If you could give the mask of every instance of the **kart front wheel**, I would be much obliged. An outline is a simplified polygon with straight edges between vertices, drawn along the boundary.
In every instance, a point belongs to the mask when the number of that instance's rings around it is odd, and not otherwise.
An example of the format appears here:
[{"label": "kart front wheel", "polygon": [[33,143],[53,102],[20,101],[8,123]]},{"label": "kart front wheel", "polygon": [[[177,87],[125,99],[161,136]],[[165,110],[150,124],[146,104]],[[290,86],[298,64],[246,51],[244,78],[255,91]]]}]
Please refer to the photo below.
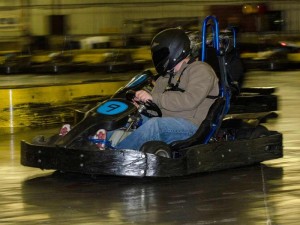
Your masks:
[{"label": "kart front wheel", "polygon": [[46,139],[44,135],[39,135],[35,137],[32,139],[32,144],[45,144],[46,143]]},{"label": "kart front wheel", "polygon": [[169,146],[164,142],[160,141],[150,141],[143,144],[143,145],[140,150],[142,151],[140,152],[155,154],[155,155],[167,158],[171,158],[171,150]]},{"label": "kart front wheel", "polygon": [[55,135],[54,135],[50,137],[46,137],[43,135],[39,135],[33,138],[32,143],[32,144],[43,145],[49,145],[54,143],[60,136],[57,134]]}]

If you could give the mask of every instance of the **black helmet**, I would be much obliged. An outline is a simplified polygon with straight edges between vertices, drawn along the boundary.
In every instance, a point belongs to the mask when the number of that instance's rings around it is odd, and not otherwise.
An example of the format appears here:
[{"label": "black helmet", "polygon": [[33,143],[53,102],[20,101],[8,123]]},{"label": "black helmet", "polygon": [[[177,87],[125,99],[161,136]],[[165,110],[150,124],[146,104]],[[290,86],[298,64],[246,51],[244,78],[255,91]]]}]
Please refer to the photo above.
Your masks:
[{"label": "black helmet", "polygon": [[190,41],[188,37],[183,30],[176,28],[171,28],[162,31],[156,35],[153,39],[151,43],[152,60],[156,69],[159,74],[164,75],[168,71],[172,69],[182,60],[187,57],[190,53]]}]

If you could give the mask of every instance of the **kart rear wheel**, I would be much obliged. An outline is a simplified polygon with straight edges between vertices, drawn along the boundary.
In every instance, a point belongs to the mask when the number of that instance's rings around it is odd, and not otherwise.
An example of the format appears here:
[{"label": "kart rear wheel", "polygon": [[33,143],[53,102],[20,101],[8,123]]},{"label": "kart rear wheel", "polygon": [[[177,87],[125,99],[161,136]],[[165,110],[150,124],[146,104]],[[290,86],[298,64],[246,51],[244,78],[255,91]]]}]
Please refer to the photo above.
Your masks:
[{"label": "kart rear wheel", "polygon": [[261,125],[256,126],[258,127],[248,127],[237,130],[236,138],[239,140],[246,139],[253,139],[261,137],[268,136],[269,134],[269,130],[265,127]]},{"label": "kart rear wheel", "polygon": [[169,146],[164,142],[160,141],[150,141],[143,144],[143,145],[140,150],[142,151],[140,152],[155,154],[155,155],[167,158],[171,158],[171,150]]},{"label": "kart rear wheel", "polygon": [[270,135],[269,134],[269,130],[265,127],[261,125],[258,125],[252,132],[250,136],[250,140],[251,139],[262,137]]}]

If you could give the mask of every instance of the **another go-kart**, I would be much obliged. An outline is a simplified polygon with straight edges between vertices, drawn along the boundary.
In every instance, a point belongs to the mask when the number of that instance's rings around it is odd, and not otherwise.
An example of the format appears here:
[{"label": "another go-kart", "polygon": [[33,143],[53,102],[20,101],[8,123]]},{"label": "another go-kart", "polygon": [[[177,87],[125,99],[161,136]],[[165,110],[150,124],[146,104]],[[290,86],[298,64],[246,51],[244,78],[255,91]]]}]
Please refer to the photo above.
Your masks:
[{"label": "another go-kart", "polygon": [[245,66],[246,70],[258,70],[273,71],[296,70],[300,68],[299,57],[300,47],[299,43],[291,41],[280,41],[276,43],[270,44],[264,43],[260,45],[256,44],[256,45],[248,43],[243,44],[241,57]]},{"label": "another go-kart", "polygon": [[0,74],[6,74],[4,75],[15,74],[22,74],[30,72],[31,62],[31,55],[25,54],[25,55],[18,53],[11,53],[7,54],[3,55],[5,56],[0,57],[0,62],[1,60],[0,67]]},{"label": "another go-kart", "polygon": [[[232,168],[254,164],[267,160],[279,158],[283,156],[282,134],[276,131],[271,131],[260,124],[261,116],[254,116],[248,124],[248,118],[243,118],[242,114],[238,116],[231,115],[226,116],[229,110],[231,93],[227,82],[226,73],[221,65],[220,70],[221,77],[220,88],[220,94],[211,107],[206,118],[193,136],[185,140],[179,140],[168,144],[161,141],[148,141],[138,151],[130,149],[115,149],[110,146],[104,150],[99,150],[98,144],[108,144],[108,141],[93,138],[98,129],[103,129],[110,131],[115,131],[109,142],[115,144],[139,126],[141,114],[149,116],[161,116],[159,108],[153,103],[140,104],[138,108],[130,101],[133,94],[131,90],[135,90],[144,85],[148,82],[150,74],[146,72],[130,81],[126,86],[118,91],[112,98],[98,104],[87,112],[82,119],[65,135],[56,134],[48,138],[42,136],[36,137],[32,143],[21,141],[21,164],[25,166],[86,174],[146,177],[162,177],[181,176],[191,174]],[[216,51],[220,64],[224,63],[224,53],[217,44]],[[208,17],[205,21],[212,19],[214,23],[218,34],[218,21],[213,17]],[[216,43],[220,42],[217,37]]]},{"label": "another go-kart", "polygon": [[142,60],[138,61],[135,61],[132,59],[130,51],[127,52],[116,49],[110,49],[105,51],[87,52],[78,50],[77,52],[73,51],[66,51],[59,53],[52,53],[44,56],[45,60],[40,62],[32,62],[31,69],[32,73],[48,74],[59,73],[57,74],[76,72],[95,72],[116,73],[132,71],[141,71],[144,67],[146,63]]}]

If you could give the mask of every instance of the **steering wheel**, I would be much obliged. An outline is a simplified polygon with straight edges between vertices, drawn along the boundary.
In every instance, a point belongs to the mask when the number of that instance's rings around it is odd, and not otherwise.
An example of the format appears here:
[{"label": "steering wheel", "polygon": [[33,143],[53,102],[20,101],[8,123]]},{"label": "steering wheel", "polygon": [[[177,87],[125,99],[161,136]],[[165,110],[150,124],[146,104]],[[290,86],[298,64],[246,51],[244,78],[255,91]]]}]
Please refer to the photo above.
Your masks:
[{"label": "steering wheel", "polygon": [[[155,117],[161,117],[162,115],[162,113],[160,109],[155,103],[150,100],[146,102],[136,102],[140,105],[143,105],[144,107],[144,108],[141,113],[142,114],[145,116],[150,117],[148,118]],[[132,102],[135,96],[135,91],[131,90],[130,90],[126,92],[126,99]]]},{"label": "steering wheel", "polygon": [[150,100],[150,101],[145,102],[141,103],[142,105],[143,103],[146,108],[146,109],[142,111],[142,114],[150,118],[153,117],[161,117],[162,115],[162,113],[160,109],[157,105],[158,104],[156,104]]}]

